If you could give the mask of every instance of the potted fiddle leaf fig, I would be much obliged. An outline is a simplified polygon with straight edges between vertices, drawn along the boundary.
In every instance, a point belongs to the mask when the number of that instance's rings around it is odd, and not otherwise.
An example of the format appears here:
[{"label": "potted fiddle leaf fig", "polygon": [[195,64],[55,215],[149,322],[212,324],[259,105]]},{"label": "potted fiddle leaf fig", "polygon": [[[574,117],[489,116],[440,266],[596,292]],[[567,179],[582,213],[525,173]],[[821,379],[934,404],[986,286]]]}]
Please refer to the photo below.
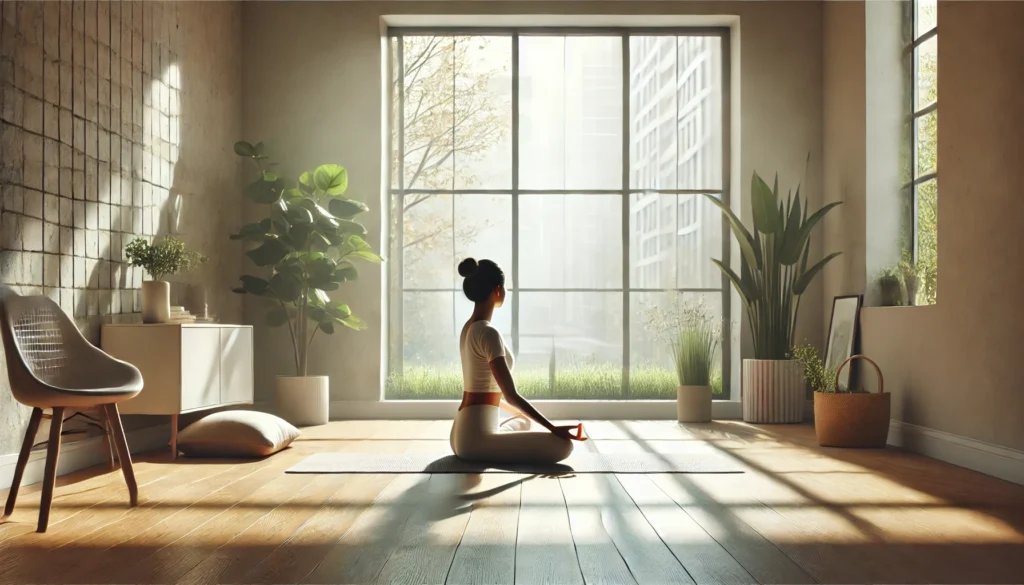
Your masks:
[{"label": "potted fiddle leaf fig", "polygon": [[731,281],[744,305],[753,339],[753,359],[744,359],[742,370],[742,408],[744,421],[758,423],[799,423],[803,416],[805,386],[801,364],[790,357],[801,297],[817,274],[840,252],[830,254],[809,266],[810,237],[814,228],[827,213],[842,202],[833,202],[809,215],[807,201],[801,201],[799,188],[780,199],[777,175],[772,188],[755,172],[751,181],[750,202],[753,218],[753,231],[748,229],[726,204],[714,196],[707,196],[725,215],[741,250],[741,267],[739,275],[721,260],[712,260]]},{"label": "potted fiddle leaf fig", "polygon": [[288,326],[295,371],[294,376],[278,375],[276,382],[277,413],[294,425],[324,424],[328,421],[329,391],[328,376],[309,376],[308,349],[319,333],[331,335],[340,327],[361,331],[366,327],[347,304],[333,300],[329,294],[358,277],[356,262],[380,263],[382,259],[363,238],[367,229],[353,218],[368,210],[366,204],[347,196],[348,176],[345,167],[329,163],[301,174],[296,183],[273,172],[262,143],[237,142],[234,147],[236,154],[250,160],[257,171],[256,179],[244,189],[246,199],[267,207],[267,218],[245,225],[230,239],[248,241],[253,245],[245,254],[264,272],[259,276],[244,274],[234,292],[253,295],[267,301],[266,323],[271,326]]}]

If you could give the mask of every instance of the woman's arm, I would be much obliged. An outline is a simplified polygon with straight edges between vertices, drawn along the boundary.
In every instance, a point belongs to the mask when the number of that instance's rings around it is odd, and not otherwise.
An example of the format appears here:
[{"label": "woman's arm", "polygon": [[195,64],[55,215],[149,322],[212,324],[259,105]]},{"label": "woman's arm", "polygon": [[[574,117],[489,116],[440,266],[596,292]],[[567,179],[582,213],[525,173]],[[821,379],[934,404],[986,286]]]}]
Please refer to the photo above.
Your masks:
[{"label": "woman's arm", "polygon": [[519,394],[515,386],[514,380],[503,355],[489,362],[490,369],[499,387],[506,402],[520,413],[536,422],[553,433],[570,439],[571,429],[577,428],[573,425],[563,427],[554,425],[535,408],[532,404]]}]

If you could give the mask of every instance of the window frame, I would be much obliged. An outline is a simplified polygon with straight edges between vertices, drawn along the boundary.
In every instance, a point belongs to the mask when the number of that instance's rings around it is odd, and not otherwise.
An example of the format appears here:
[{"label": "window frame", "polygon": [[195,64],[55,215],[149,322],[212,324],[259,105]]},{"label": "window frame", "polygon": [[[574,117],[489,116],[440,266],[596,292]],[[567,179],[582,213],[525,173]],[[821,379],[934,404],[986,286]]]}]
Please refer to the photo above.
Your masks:
[{"label": "window frame", "polygon": [[[630,310],[631,293],[718,293],[721,298],[721,357],[722,401],[739,399],[732,393],[732,374],[736,349],[732,337],[732,285],[723,273],[718,287],[642,288],[631,286],[631,194],[698,197],[708,194],[718,195],[727,206],[731,204],[731,30],[728,26],[610,27],[426,27],[389,26],[385,33],[387,60],[387,116],[400,130],[388,132],[388,161],[398,160],[399,169],[388,168],[386,176],[387,223],[394,231],[388,239],[394,268],[387,272],[384,295],[391,317],[385,331],[387,363],[384,379],[403,369],[404,299],[406,293],[450,292],[461,295],[460,288],[418,288],[405,286],[403,243],[404,209],[400,202],[405,196],[421,194],[464,196],[485,195],[507,195],[511,197],[511,238],[510,303],[513,352],[519,353],[520,338],[519,323],[520,293],[569,292],[617,293],[622,296],[622,399],[629,401],[630,345],[632,316]],[[404,83],[393,84],[396,52],[400,63],[403,58],[403,36],[511,36],[511,184],[509,189],[404,189]],[[523,189],[519,187],[520,99],[519,38],[527,36],[620,36],[622,41],[622,152],[621,189]],[[630,114],[631,99],[630,40],[632,36],[716,37],[721,40],[721,186],[716,189],[659,189],[631,188],[632,118]],[[520,287],[519,276],[519,242],[520,232],[519,199],[521,195],[557,196],[562,195],[617,195],[621,196],[622,282],[618,288],[550,288]],[[722,235],[721,258],[731,259],[732,238],[725,215],[720,218]],[[383,401],[402,400],[388,397],[384,383],[380,393]],[[678,239],[681,231],[677,218],[675,235]],[[680,48],[676,42],[676,58],[678,63]],[[392,177],[397,177],[398,186],[392,184]],[[677,198],[677,207],[684,201]]]},{"label": "window frame", "polygon": [[938,160],[934,168],[920,175],[918,167],[918,123],[929,114],[938,112],[938,99],[918,109],[919,87],[919,77],[917,53],[920,47],[930,40],[938,38],[938,24],[925,31],[919,31],[919,8],[920,0],[907,0],[910,7],[910,41],[904,45],[904,57],[909,59],[910,89],[906,98],[909,102],[907,120],[909,127],[909,181],[901,187],[901,191],[908,193],[911,198],[910,207],[911,214],[910,223],[911,234],[910,243],[911,258],[916,263],[919,259],[919,189],[922,184],[934,181],[938,190]]}]

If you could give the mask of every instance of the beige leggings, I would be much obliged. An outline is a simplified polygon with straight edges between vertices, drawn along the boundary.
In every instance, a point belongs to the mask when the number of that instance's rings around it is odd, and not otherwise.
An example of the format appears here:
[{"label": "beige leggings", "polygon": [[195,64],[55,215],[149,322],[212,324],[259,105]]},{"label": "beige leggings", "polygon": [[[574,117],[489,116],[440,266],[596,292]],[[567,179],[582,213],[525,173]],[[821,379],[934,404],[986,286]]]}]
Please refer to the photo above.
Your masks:
[{"label": "beige leggings", "polygon": [[502,422],[500,408],[489,405],[477,405],[464,408],[457,413],[451,429],[450,442],[453,452],[462,459],[506,463],[555,463],[568,458],[573,449],[572,442],[558,437],[548,431],[530,431],[531,421],[523,416],[517,416]]}]

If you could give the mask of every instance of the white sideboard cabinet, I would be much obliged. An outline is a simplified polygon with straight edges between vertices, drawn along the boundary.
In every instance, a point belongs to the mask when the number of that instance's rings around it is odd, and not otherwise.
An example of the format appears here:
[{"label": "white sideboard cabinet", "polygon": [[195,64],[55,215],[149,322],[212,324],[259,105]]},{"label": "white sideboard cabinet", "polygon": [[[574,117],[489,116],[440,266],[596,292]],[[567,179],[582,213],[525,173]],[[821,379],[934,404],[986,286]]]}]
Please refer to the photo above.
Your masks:
[{"label": "white sideboard cabinet", "polygon": [[178,415],[186,413],[232,405],[253,404],[253,335],[251,326],[211,324],[112,324],[103,326],[101,333],[101,348],[113,357],[134,364],[143,375],[144,389],[134,398],[118,405],[121,414],[166,415],[171,416],[171,452],[177,456]]}]

